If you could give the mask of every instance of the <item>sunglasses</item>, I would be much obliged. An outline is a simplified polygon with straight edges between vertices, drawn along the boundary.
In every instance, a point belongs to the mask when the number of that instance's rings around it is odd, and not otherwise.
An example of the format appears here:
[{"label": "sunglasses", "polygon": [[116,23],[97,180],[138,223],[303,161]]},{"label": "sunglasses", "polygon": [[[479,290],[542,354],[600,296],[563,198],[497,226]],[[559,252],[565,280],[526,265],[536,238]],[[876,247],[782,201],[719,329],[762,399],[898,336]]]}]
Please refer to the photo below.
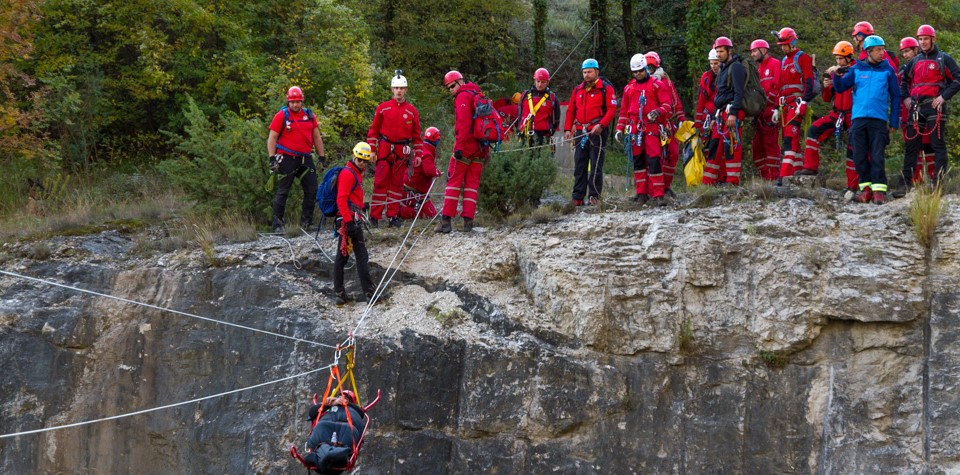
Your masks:
[{"label": "sunglasses", "polygon": [[446,88],[449,90],[453,90],[456,86],[457,88],[457,83],[455,82],[446,86]]}]

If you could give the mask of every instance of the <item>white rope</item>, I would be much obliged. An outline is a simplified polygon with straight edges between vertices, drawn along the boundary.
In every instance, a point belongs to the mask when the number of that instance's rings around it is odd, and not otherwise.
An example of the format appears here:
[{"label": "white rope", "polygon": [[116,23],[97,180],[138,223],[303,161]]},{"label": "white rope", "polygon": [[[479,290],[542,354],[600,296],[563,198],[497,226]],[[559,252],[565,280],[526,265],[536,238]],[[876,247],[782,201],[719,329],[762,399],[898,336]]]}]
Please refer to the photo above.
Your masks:
[{"label": "white rope", "polygon": [[277,333],[246,326],[238,324],[192,314],[180,311],[110,295],[76,287],[48,280],[23,275],[7,271],[0,270],[0,274],[41,283],[72,290],[135,305],[146,307],[161,311],[224,325],[295,341],[330,348],[337,348],[334,346],[312,341]]},{"label": "white rope", "polygon": [[[543,145],[527,147],[522,146],[519,148],[509,150],[497,151],[491,152],[491,154],[499,154],[508,153],[529,151],[541,148],[549,147],[555,144],[548,143]],[[559,146],[566,142],[574,141],[588,134],[589,133],[585,132],[584,133],[577,135],[572,136],[570,139],[565,139],[561,138],[557,144],[554,145]]]},{"label": "white rope", "polygon": [[[288,248],[290,252],[291,256],[291,260],[295,269],[300,270],[302,269],[302,263],[298,259],[297,255],[293,248],[292,244],[283,234],[273,233],[258,233],[258,237],[275,237],[280,239],[284,241]],[[279,266],[282,262],[282,261],[275,265],[275,271],[280,273]]]},{"label": "white rope", "polygon": [[557,73],[562,67],[569,58],[577,49],[583,41],[590,33],[592,31],[598,26],[598,22],[595,21],[593,24],[581,38],[578,42],[570,52],[563,60],[558,67],[554,70],[553,75],[556,75]]},{"label": "white rope", "polygon": [[101,422],[120,419],[157,411],[207,400],[262,387],[298,378],[327,369],[331,369],[332,365],[326,366],[283,378],[242,388],[180,402],[143,410],[91,420],[33,430],[19,432],[0,435],[0,439],[14,437],[88,425]]}]

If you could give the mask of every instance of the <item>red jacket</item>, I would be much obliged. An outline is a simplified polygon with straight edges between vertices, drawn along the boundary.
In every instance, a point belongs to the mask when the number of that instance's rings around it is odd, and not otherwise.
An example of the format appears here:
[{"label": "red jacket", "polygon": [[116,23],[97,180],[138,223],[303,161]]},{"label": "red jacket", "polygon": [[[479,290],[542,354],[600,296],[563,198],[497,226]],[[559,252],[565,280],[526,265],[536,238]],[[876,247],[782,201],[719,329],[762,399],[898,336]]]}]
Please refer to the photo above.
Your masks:
[{"label": "red jacket", "polygon": [[350,161],[340,172],[337,181],[337,198],[336,200],[338,213],[343,218],[343,222],[346,223],[353,221],[353,213],[350,208],[351,204],[358,209],[362,209],[364,205],[364,191],[362,185],[362,171]]},{"label": "red jacket", "polygon": [[[402,146],[407,145],[412,145],[416,156],[420,154],[422,144],[419,113],[415,107],[407,101],[400,103],[393,98],[380,104],[376,109],[373,121],[367,135],[367,141],[376,152],[377,159],[387,157],[392,149],[397,156],[402,155]],[[380,147],[381,141],[385,141],[384,146]]]},{"label": "red jacket", "polygon": [[598,123],[606,129],[610,127],[616,115],[617,100],[614,88],[608,84],[604,83],[602,79],[598,78],[595,83],[589,85],[582,83],[575,87],[571,95],[567,111],[564,131],[574,131],[575,124],[578,131],[587,126],[591,127]]},{"label": "red jacket", "polygon": [[304,108],[298,113],[289,112],[289,123],[284,120],[285,115],[282,109],[275,114],[268,129],[278,133],[277,148],[280,153],[303,155],[310,154],[314,148],[313,129],[318,127],[318,122],[316,116],[309,117]]},{"label": "red jacket", "polygon": [[474,97],[482,91],[475,83],[465,82],[459,89],[454,99],[455,127],[455,134],[454,153],[460,151],[463,158],[483,158],[489,155],[489,147],[484,147],[480,141],[474,138],[473,131]]},{"label": "red jacket", "polygon": [[906,65],[901,86],[901,94],[907,93],[901,97],[932,97],[941,96],[947,101],[960,91],[960,68],[951,56],[941,51],[935,46],[930,52],[919,51],[917,55]]},{"label": "red jacket", "polygon": [[713,116],[716,111],[716,107],[714,103],[717,88],[716,83],[716,75],[710,68],[701,75],[699,86],[698,99],[695,114],[695,123],[698,128],[702,128],[705,119],[707,115]]},{"label": "red jacket", "polygon": [[781,61],[768,55],[758,66],[758,70],[761,86],[765,93],[767,101],[767,107],[777,107],[780,88],[781,65]]},{"label": "red jacket", "polygon": [[671,126],[678,124],[686,120],[686,118],[680,98],[675,86],[669,78],[660,79],[661,83],[667,88],[671,98],[671,103],[673,112],[671,117],[672,121]]},{"label": "red jacket", "polygon": [[435,165],[435,147],[429,143],[425,142],[423,148],[423,152],[420,166],[413,167],[411,163],[411,168],[404,178],[404,186],[418,193],[426,193],[429,189],[430,185],[434,178],[440,176],[440,172]]},{"label": "red jacket", "polygon": [[799,50],[795,50],[787,54],[781,62],[780,85],[778,97],[801,96],[805,102],[813,99],[813,91],[808,89],[808,83],[811,79],[816,82],[819,78],[813,78],[812,59],[809,54],[803,53],[799,54],[798,65],[793,64]]},{"label": "red jacket", "polygon": [[[561,110],[559,101],[554,93],[547,88],[542,93],[535,88],[532,88],[523,94],[520,101],[521,117],[521,129],[524,121],[530,121],[530,130],[541,132],[547,132],[552,133],[559,129],[560,114]],[[529,117],[533,109],[535,112],[532,119]]]},{"label": "red jacket", "polygon": [[[642,82],[632,79],[624,88],[623,99],[616,130],[625,131],[626,125],[630,125],[633,133],[638,133],[638,124],[642,126],[644,132],[658,134],[660,125],[666,125],[673,112],[672,98],[668,87],[655,78],[651,77]],[[646,117],[650,112],[656,110],[660,113],[656,121],[651,121]]]}]

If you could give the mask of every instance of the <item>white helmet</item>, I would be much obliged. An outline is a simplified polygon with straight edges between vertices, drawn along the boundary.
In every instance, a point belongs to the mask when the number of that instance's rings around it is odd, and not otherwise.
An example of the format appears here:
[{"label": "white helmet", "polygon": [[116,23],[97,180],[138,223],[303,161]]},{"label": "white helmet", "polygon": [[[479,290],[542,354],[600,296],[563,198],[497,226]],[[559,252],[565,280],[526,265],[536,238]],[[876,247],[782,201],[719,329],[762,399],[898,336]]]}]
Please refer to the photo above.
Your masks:
[{"label": "white helmet", "polygon": [[708,60],[719,60],[718,55],[716,49],[711,49],[708,54]]},{"label": "white helmet", "polygon": [[395,75],[391,81],[391,87],[400,87],[404,88],[408,87],[407,79],[402,75],[402,70],[397,69],[399,70],[395,70]]},{"label": "white helmet", "polygon": [[646,69],[647,63],[646,59],[644,54],[638,54],[633,55],[630,61],[630,68],[632,72],[634,72]]}]

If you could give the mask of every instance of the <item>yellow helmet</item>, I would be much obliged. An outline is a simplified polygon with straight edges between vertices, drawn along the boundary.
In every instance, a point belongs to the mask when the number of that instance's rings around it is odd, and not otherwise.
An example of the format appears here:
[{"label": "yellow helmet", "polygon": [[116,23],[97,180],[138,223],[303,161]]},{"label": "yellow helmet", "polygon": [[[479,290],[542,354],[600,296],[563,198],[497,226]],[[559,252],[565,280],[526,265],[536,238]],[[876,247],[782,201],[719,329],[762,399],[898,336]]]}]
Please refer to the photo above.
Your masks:
[{"label": "yellow helmet", "polygon": [[359,160],[368,161],[371,159],[371,147],[368,143],[364,142],[358,142],[353,149],[353,156]]}]

